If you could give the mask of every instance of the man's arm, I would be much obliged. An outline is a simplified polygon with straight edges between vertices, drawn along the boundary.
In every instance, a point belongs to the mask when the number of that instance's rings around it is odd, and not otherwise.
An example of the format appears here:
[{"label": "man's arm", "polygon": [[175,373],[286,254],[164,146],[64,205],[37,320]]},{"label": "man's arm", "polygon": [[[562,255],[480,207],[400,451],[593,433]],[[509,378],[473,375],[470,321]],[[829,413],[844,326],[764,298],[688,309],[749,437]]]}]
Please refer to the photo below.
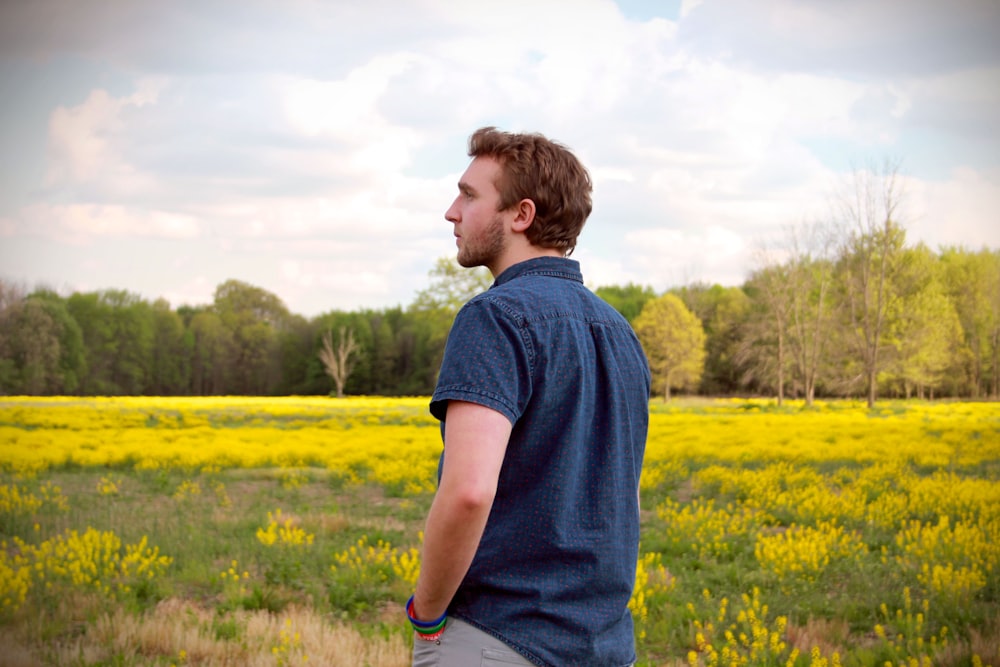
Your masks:
[{"label": "man's arm", "polygon": [[449,401],[445,423],[445,456],[439,487],[429,512],[425,529],[421,568],[413,603],[413,616],[422,620],[436,619],[443,614],[468,570],[478,547],[495,497],[499,475],[512,427],[511,422],[501,413],[476,403]]}]

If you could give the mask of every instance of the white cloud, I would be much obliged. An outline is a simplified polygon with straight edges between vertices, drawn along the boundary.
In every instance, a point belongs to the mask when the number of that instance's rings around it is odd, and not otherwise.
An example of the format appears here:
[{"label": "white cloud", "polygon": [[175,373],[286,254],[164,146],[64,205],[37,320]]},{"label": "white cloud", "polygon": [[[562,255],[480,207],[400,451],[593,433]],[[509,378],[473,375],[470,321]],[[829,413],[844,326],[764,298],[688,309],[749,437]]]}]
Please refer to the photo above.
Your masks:
[{"label": "white cloud", "polygon": [[682,0],[679,14],[682,19],[690,15],[692,11],[696,10],[698,6],[703,4],[704,0]]},{"label": "white cloud", "polygon": [[845,0],[833,3],[826,0],[707,0],[682,17],[680,33],[682,43],[697,54],[743,64],[748,68],[775,71],[825,71],[841,76],[871,80],[884,77],[914,74],[925,75],[976,67],[996,61],[1000,11],[993,0],[956,0],[947,4],[931,0],[913,0],[903,3],[880,0]]},{"label": "white cloud", "polygon": [[[480,125],[544,132],[576,149],[595,179],[595,212],[577,253],[589,283],[637,282],[662,288],[694,279],[733,284],[746,276],[750,248],[796,221],[822,217],[832,185],[848,159],[900,155],[913,175],[911,241],[1000,245],[996,235],[1000,85],[997,49],[980,40],[998,11],[977,0],[963,0],[958,8],[919,2],[901,17],[898,3],[849,1],[843,9],[822,2],[683,0],[678,20],[629,21],[611,0],[581,0],[569,13],[561,0],[456,3],[440,0],[405,3],[250,3],[235,24],[225,3],[190,12],[170,5],[139,5],[117,12],[97,0],[85,0],[46,23],[51,0],[39,0],[26,9],[0,11],[27,31],[30,39],[0,27],[0,57],[13,68],[25,54],[54,58],[43,85],[59,84],[59,94],[23,106],[47,121],[46,135],[24,140],[47,157],[44,172],[31,192],[0,181],[0,231],[5,240],[44,239],[55,258],[71,243],[97,245],[147,239],[148,279],[162,295],[211,295],[212,286],[231,276],[269,288],[300,312],[409,302],[436,257],[453,252],[443,212],[454,195],[468,133]],[[103,254],[87,284],[129,286],[136,270],[125,252]],[[941,63],[929,56],[961,24],[971,30],[967,54],[961,41],[944,45]],[[39,258],[31,264],[66,273],[51,279],[79,285],[68,264]]]},{"label": "white cloud", "polygon": [[699,228],[682,230],[664,228],[637,230],[625,233],[626,243],[630,246],[644,249],[635,259],[635,273],[642,277],[636,282],[653,285],[659,290],[693,282],[720,283],[726,285],[740,284],[745,277],[742,268],[748,265],[750,249],[744,236],[730,228],[717,225],[706,225]]},{"label": "white cloud", "polygon": [[284,108],[288,119],[295,130],[309,137],[327,135],[354,145],[368,141],[383,127],[384,122],[378,115],[376,105],[389,87],[393,79],[403,74],[412,67],[415,57],[405,53],[392,53],[375,59],[351,71],[345,79],[333,81],[323,81],[311,79],[288,80],[283,91]]},{"label": "white cloud", "polygon": [[75,244],[86,244],[102,237],[130,237],[187,240],[200,238],[201,226],[198,219],[190,216],[154,209],[128,207],[117,205],[81,204],[59,205],[35,204],[25,208],[9,228],[13,234],[40,236],[56,242]]},{"label": "white cloud", "polygon": [[203,275],[197,275],[190,277],[186,274],[180,274],[181,278],[172,284],[170,288],[162,292],[162,297],[168,301],[174,309],[182,305],[194,306],[205,305],[212,303],[217,285],[213,283]]},{"label": "white cloud", "polygon": [[94,89],[82,104],[74,107],[58,107],[51,113],[48,131],[48,149],[49,163],[46,182],[50,187],[71,186],[78,184],[100,184],[103,191],[131,195],[148,192],[152,189],[153,177],[140,171],[126,160],[121,149],[123,132],[128,122],[124,115],[156,102],[165,81],[158,79],[139,79],[135,92],[123,97],[113,97],[104,89]]},{"label": "white cloud", "polygon": [[909,244],[922,240],[933,250],[946,245],[961,245],[972,251],[985,247],[1000,249],[1000,168],[982,172],[966,168],[957,168],[946,181],[927,181],[910,178],[907,184],[905,225]]},{"label": "white cloud", "polygon": [[945,132],[989,147],[994,157],[1000,147],[1000,119],[995,111],[1000,105],[1000,66],[965,70],[924,78],[910,78],[900,82],[898,88],[907,101],[907,126],[917,131],[932,132]]}]

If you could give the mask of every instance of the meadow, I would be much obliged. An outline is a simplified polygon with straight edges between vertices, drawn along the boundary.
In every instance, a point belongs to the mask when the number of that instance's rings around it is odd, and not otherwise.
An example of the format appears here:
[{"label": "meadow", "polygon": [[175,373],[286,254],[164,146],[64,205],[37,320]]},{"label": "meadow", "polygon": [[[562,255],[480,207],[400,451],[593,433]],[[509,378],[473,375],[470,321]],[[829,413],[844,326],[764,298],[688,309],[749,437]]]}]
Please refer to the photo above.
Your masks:
[{"label": "meadow", "polygon": [[[54,398],[0,397],[0,665],[352,665],[382,667],[408,666],[411,637],[402,610],[418,572],[421,529],[432,498],[441,443],[438,425],[427,413],[427,398]],[[1000,666],[1000,407],[998,403],[884,402],[873,410],[848,400],[824,403],[689,399],[650,403],[651,425],[641,489],[643,532],[633,601],[639,665],[868,666]]]}]

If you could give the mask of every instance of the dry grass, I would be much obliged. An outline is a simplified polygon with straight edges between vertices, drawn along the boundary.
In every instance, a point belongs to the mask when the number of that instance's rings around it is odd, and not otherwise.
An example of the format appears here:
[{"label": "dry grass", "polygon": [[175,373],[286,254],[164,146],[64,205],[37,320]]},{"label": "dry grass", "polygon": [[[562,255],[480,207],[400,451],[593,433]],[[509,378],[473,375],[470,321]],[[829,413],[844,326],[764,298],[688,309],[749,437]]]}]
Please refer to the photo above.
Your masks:
[{"label": "dry grass", "polygon": [[1000,615],[993,622],[991,629],[985,634],[974,630],[970,632],[970,642],[954,642],[940,651],[935,656],[935,665],[942,667],[956,667],[969,664],[969,654],[979,656],[983,667],[1000,667]]},{"label": "dry grass", "polygon": [[970,649],[973,654],[979,656],[982,660],[983,665],[991,667],[1000,667],[1000,617],[999,615],[993,624],[992,629],[988,635],[982,634],[977,631],[972,631],[971,636]]},{"label": "dry grass", "polygon": [[[410,647],[397,635],[367,637],[350,625],[334,624],[307,608],[289,608],[279,614],[239,611],[222,616],[184,600],[173,599],[162,602],[152,612],[139,616],[121,610],[104,616],[78,636],[57,645],[29,645],[24,637],[1,635],[0,667],[27,667],[42,664],[68,665],[91,664],[122,660],[113,664],[201,665],[207,667],[270,667],[276,665],[360,665],[371,667],[402,667],[410,664]],[[221,626],[237,637],[220,637]]]},{"label": "dry grass", "polygon": [[819,647],[821,654],[825,656],[831,656],[836,652],[843,654],[843,647],[850,634],[848,623],[842,619],[836,619],[830,620],[818,618],[809,620],[806,624],[801,626],[789,622],[786,632],[787,641],[790,647],[797,649],[803,654],[808,655],[813,647]]},{"label": "dry grass", "polygon": [[[856,636],[851,636],[847,622],[840,619],[810,619],[803,627],[790,623],[785,634],[790,647],[799,649],[800,653],[808,655],[813,647],[819,647],[822,655],[829,658],[836,652],[843,656],[854,642],[855,649],[860,639]],[[1000,617],[997,617],[989,633],[985,634],[972,630],[968,641],[952,639],[947,646],[937,651],[934,656],[934,664],[938,667],[957,667],[970,664],[971,656],[978,656],[983,667],[1000,667]],[[863,640],[865,644],[878,645],[878,639],[872,634]]]}]

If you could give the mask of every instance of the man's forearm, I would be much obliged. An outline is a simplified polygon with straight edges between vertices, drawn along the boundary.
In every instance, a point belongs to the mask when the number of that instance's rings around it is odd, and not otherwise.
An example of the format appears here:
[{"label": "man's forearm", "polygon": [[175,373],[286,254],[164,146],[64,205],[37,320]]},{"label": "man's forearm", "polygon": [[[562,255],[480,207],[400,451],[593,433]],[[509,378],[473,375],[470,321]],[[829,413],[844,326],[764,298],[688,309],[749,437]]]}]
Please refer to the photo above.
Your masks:
[{"label": "man's forearm", "polygon": [[426,524],[420,574],[414,598],[414,615],[422,619],[434,619],[444,613],[471,564],[483,532],[490,510],[490,503],[478,504],[459,500],[442,489],[434,499]]},{"label": "man's forearm", "polygon": [[511,429],[511,422],[497,411],[472,403],[454,401],[449,404],[445,426],[446,451],[439,488],[429,513],[425,531],[421,570],[414,596],[413,614],[420,620],[435,620],[444,613],[471,565],[485,528],[497,490],[498,479]]}]

